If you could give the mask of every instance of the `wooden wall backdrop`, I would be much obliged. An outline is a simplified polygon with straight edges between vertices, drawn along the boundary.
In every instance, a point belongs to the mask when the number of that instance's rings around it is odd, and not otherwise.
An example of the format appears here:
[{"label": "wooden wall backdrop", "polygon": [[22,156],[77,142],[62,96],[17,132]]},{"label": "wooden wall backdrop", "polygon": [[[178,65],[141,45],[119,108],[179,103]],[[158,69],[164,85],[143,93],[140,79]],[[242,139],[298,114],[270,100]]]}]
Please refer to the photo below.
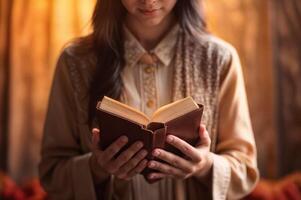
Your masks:
[{"label": "wooden wall backdrop", "polygon": [[[9,93],[3,91],[3,84],[7,85],[1,81],[1,95],[5,93],[9,99],[8,112],[7,119],[4,123],[4,131],[7,122],[8,129],[6,133],[2,132],[0,137],[7,135],[7,153],[8,157],[7,164],[9,174],[18,181],[22,181],[22,179],[37,175],[37,167],[40,156],[40,146],[43,124],[52,77],[57,57],[64,44],[74,37],[81,35],[86,33],[89,26],[89,21],[94,1],[80,0],[54,0],[50,1],[30,0],[0,0],[1,4],[1,21],[11,21],[0,32],[1,37],[6,36],[6,38],[1,38],[1,57],[3,51],[8,61],[3,68],[1,63],[1,70],[9,71],[9,89]],[[3,5],[6,6],[12,2],[10,16],[2,14]],[[1,120],[1,131],[3,130],[3,123]],[[10,33],[8,38],[6,31]],[[7,49],[6,44],[10,44]]]},{"label": "wooden wall backdrop", "polygon": [[277,123],[279,134],[279,153],[280,157],[279,161],[280,173],[282,175],[301,169],[301,0],[275,0],[272,9],[273,22],[273,27],[275,27],[275,32],[273,32],[274,44],[274,63],[277,71],[278,101],[278,118]]},{"label": "wooden wall backdrop", "polygon": [[211,31],[232,44],[237,49],[241,59],[244,74],[251,117],[258,150],[258,162],[261,174],[267,177],[274,177],[277,173],[277,156],[276,145],[277,141],[275,123],[275,106],[274,73],[272,65],[272,50],[270,33],[269,2],[271,1],[265,0],[205,0],[205,7],[207,12],[209,27]]},{"label": "wooden wall backdrop", "polygon": [[7,147],[7,143],[8,121],[8,92],[9,84],[8,86],[9,80],[9,67],[8,69],[9,61],[9,51],[8,53],[9,45],[9,36],[10,16],[11,12],[10,11],[11,3],[9,0],[8,2],[0,1],[0,169],[4,170],[8,167],[6,166],[7,156],[6,151]]}]

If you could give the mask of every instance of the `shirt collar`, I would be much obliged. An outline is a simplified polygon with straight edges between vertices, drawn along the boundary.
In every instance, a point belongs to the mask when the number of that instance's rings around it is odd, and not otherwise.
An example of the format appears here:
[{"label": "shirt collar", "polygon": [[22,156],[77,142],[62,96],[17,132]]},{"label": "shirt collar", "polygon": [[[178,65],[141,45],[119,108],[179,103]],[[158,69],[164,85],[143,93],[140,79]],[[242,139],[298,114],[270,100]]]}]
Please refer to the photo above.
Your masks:
[{"label": "shirt collar", "polygon": [[[175,46],[177,41],[177,37],[179,32],[180,27],[177,23],[159,43],[154,49],[149,52],[149,53],[153,53],[163,64],[164,66],[168,66],[170,63],[175,53]],[[126,65],[131,67],[136,65],[137,63],[141,58],[147,52],[140,43],[125,25],[124,26],[124,31],[125,41],[124,45],[125,51],[125,57]]]}]

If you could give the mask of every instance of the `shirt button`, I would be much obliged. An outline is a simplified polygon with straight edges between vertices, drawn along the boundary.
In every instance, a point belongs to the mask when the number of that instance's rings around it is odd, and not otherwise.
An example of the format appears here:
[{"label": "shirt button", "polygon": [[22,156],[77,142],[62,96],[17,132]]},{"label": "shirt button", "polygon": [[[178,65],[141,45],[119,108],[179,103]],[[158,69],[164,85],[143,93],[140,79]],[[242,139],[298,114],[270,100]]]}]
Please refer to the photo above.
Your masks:
[{"label": "shirt button", "polygon": [[148,100],[146,105],[147,105],[148,108],[152,108],[154,105],[154,101],[152,100]]},{"label": "shirt button", "polygon": [[148,66],[144,68],[145,73],[149,74],[154,72],[154,67],[151,65]]}]

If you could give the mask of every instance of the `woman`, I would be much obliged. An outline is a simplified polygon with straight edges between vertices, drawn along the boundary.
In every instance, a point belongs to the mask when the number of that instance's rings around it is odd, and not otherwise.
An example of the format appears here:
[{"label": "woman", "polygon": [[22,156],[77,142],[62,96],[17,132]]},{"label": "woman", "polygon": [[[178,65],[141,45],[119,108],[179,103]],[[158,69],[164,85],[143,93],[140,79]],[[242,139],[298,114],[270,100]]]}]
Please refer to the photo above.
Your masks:
[{"label": "woman", "polygon": [[[51,198],[56,199],[217,199],[239,199],[251,191],[258,179],[256,163],[256,150],[248,110],[241,68],[238,56],[233,47],[206,32],[206,27],[199,3],[195,0],[98,0],[93,14],[93,33],[76,41],[64,50],[58,62],[49,103],[42,149],[42,160],[40,164],[40,174],[42,183]],[[193,147],[176,137],[169,136],[166,141],[184,153],[186,157],[182,158],[161,149],[156,149],[150,153],[166,162],[147,161],[145,157],[147,153],[143,148],[143,144],[138,141],[117,157],[115,156],[127,142],[127,137],[121,137],[102,152],[97,146],[101,133],[94,123],[96,102],[105,95],[115,98],[141,110],[150,115],[156,108],[186,96],[191,96],[206,107],[199,133],[200,145]],[[150,185],[139,173],[146,167],[155,169],[159,172],[151,174],[146,178],[157,181]]]}]

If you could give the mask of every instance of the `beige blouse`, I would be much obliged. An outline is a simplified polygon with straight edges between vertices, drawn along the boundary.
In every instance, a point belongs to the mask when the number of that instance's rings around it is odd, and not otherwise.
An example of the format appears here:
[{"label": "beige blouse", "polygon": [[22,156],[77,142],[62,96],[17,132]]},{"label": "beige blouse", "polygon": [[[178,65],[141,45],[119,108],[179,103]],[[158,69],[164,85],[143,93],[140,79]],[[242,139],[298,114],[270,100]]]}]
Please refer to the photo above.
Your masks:
[{"label": "beige blouse", "polygon": [[[123,98],[124,102],[150,115],[159,107],[171,102],[172,83],[173,67],[174,63],[173,58],[174,57],[177,34],[179,30],[179,25],[176,25],[153,50],[147,52],[131,32],[125,26],[125,52],[126,66],[122,75],[124,85]],[[221,89],[219,101],[221,107],[220,118],[224,120],[218,120],[224,124],[219,124],[219,138],[229,137],[229,131],[234,132],[234,134],[240,134],[245,131],[250,133],[248,145],[252,144],[254,149],[254,140],[252,137],[252,131],[247,104],[245,96],[244,84],[239,63],[232,63],[239,65],[231,67],[230,73],[230,80],[226,80]],[[136,199],[183,199],[178,196],[170,196],[170,194],[165,195],[167,191],[172,191],[173,195],[177,193],[172,186],[172,181],[161,181],[151,185],[146,182],[142,176],[137,176],[132,180],[131,195]],[[235,198],[235,185],[233,182],[223,181],[223,177],[229,176],[230,170],[227,170],[229,162],[218,155],[214,155],[214,171],[212,183],[214,188],[220,191],[219,184],[229,189],[229,199]],[[236,123],[231,122],[228,115],[231,114],[232,108],[235,112],[240,111],[233,119]],[[154,62],[151,63],[143,57],[147,54],[154,56]],[[229,95],[229,88],[235,90],[234,95],[237,93],[236,100]],[[238,177],[242,176],[245,171],[238,171],[235,175]],[[216,194],[216,199],[221,199],[222,194]],[[255,154],[254,154],[253,161],[255,165]],[[195,194],[201,198],[202,195]],[[244,146],[243,141],[240,145]],[[145,196],[146,192],[149,195]],[[180,196],[186,196],[182,194]]]},{"label": "beige blouse", "polygon": [[[78,115],[82,116],[84,112],[80,113],[74,113],[73,109],[78,106],[71,97],[74,89],[70,76],[72,75],[68,69],[69,61],[68,50],[63,53],[59,61],[49,102],[49,107],[45,127],[42,151],[42,160],[40,164],[40,170],[41,182],[52,199],[96,199],[96,191],[100,191],[108,199],[132,199],[157,200],[212,199],[220,200],[225,199],[238,199],[250,192],[259,178],[256,160],[256,149],[249,114],[242,72],[238,56],[233,47],[217,38],[212,39],[229,48],[233,57],[231,66],[221,86],[219,97],[219,107],[220,111],[218,128],[218,138],[216,151],[213,155],[214,160],[211,180],[207,180],[208,188],[203,184],[202,180],[197,180],[193,177],[183,181],[167,178],[152,184],[148,184],[141,175],[137,175],[130,181],[123,181],[111,176],[110,181],[100,188],[94,185],[89,166],[90,151],[91,145],[90,131],[85,121],[73,122],[72,117]],[[125,30],[125,55],[126,65],[122,74],[124,89],[122,93],[122,101],[150,115],[159,107],[171,102],[171,95],[175,47],[179,28],[177,24],[152,51],[147,52],[126,27]],[[145,57],[145,53],[150,53],[153,58],[151,62]]]},{"label": "beige blouse", "polygon": [[[125,55],[126,65],[122,75],[124,87],[123,94],[123,101],[128,104],[140,110],[148,115],[150,115],[159,107],[171,102],[172,94],[172,78],[173,66],[172,60],[175,53],[174,48],[176,44],[177,34],[179,30],[179,26],[177,24],[154,49],[149,52],[146,51],[126,27],[124,27],[125,31]],[[154,60],[153,63],[144,58],[148,53],[152,55]]]}]

